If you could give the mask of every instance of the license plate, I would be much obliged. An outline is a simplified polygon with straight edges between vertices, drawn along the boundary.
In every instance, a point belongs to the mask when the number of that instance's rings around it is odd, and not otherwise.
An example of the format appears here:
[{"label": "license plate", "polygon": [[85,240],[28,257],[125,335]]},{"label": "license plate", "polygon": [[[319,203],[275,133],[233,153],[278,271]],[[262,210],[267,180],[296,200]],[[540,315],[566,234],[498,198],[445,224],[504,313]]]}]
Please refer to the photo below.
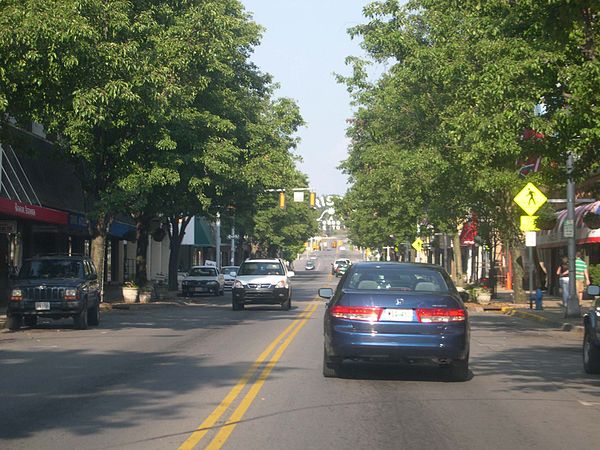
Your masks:
[{"label": "license plate", "polygon": [[197,292],[203,292],[207,291],[207,288],[201,287],[198,287],[194,288],[194,291]]},{"label": "license plate", "polygon": [[411,309],[385,309],[382,313],[379,320],[382,321],[407,322],[412,322],[414,318],[414,311]]},{"label": "license plate", "polygon": [[35,309],[39,311],[44,310],[50,310],[50,303],[48,302],[36,302],[35,305]]}]

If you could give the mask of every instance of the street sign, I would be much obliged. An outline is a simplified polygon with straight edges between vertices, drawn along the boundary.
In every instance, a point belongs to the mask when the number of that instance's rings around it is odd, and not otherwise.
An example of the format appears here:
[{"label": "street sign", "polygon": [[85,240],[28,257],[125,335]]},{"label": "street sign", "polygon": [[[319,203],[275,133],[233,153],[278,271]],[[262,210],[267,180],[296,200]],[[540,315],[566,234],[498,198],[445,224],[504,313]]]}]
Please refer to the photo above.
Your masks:
[{"label": "street sign", "polygon": [[423,248],[423,241],[418,236],[412,244],[412,246],[416,251],[421,252]]},{"label": "street sign", "polygon": [[573,237],[574,235],[574,220],[570,220],[568,219],[564,221],[563,228],[563,236],[567,238]]},{"label": "street sign", "polygon": [[539,216],[520,216],[520,227],[521,231],[525,232],[532,231],[539,231],[540,229],[536,227],[536,221],[538,217]]},{"label": "street sign", "polygon": [[228,234],[227,237],[227,239],[232,240],[230,239],[235,239],[235,240],[239,239],[239,235],[237,234],[233,234],[235,235]]},{"label": "street sign", "polygon": [[536,245],[536,232],[534,231],[527,231],[525,234],[525,241],[526,247],[535,247]]},{"label": "street sign", "polygon": [[547,200],[547,198],[533,183],[529,182],[514,198],[515,203],[523,209],[530,216],[534,214]]}]

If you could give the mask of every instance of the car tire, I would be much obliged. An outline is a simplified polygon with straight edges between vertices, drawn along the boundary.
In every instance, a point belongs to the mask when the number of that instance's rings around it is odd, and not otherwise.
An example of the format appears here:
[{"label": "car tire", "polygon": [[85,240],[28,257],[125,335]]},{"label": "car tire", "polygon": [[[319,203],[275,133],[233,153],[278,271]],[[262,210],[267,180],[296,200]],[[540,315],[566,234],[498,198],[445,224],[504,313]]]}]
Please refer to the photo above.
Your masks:
[{"label": "car tire", "polygon": [[86,307],[84,307],[81,312],[73,316],[73,321],[75,329],[84,330],[88,328],[88,312]]},{"label": "car tire", "polygon": [[291,309],[291,298],[288,298],[286,301],[281,304],[281,309],[287,311]]},{"label": "car tire", "polygon": [[468,354],[466,358],[462,359],[455,360],[448,364],[444,366],[444,369],[447,373],[448,378],[452,381],[461,382],[467,381],[469,378],[469,358]]},{"label": "car tire", "polygon": [[24,316],[23,318],[23,322],[25,326],[31,327],[35,327],[37,324],[37,320],[38,320],[37,316]]},{"label": "car tire", "polygon": [[16,331],[20,329],[22,322],[22,316],[16,315],[10,315],[7,317],[6,326],[7,328],[12,331]]},{"label": "car tire", "polygon": [[99,304],[96,304],[93,308],[89,309],[88,308],[87,317],[87,321],[89,325],[94,326],[98,326],[100,322],[100,311]]},{"label": "car tire", "polygon": [[583,363],[585,372],[591,374],[600,374],[600,347],[593,342],[591,333],[586,325],[584,333],[583,346]]},{"label": "car tire", "polygon": [[323,354],[323,365],[322,369],[324,378],[334,378],[339,377],[340,373],[340,369],[341,363],[333,362],[327,353],[326,349],[324,347]]},{"label": "car tire", "polygon": [[213,291],[213,296],[218,297],[220,295],[220,291],[218,287],[217,288],[217,289]]}]

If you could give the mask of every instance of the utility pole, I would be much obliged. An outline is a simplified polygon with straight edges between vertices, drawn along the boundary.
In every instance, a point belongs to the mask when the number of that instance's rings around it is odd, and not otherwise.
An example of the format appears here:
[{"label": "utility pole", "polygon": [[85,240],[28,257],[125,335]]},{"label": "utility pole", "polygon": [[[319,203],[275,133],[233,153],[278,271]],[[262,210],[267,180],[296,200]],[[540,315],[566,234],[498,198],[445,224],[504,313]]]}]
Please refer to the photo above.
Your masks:
[{"label": "utility pole", "polygon": [[567,217],[563,226],[563,232],[568,241],[569,289],[569,293],[567,305],[565,312],[565,317],[580,317],[580,308],[576,288],[576,266],[575,262],[576,250],[575,204],[575,184],[573,178],[573,172],[574,158],[572,152],[569,152],[567,160]]},{"label": "utility pole", "polygon": [[221,267],[221,223],[220,214],[218,211],[216,214],[215,241],[216,251],[216,261],[217,267],[220,271]]}]

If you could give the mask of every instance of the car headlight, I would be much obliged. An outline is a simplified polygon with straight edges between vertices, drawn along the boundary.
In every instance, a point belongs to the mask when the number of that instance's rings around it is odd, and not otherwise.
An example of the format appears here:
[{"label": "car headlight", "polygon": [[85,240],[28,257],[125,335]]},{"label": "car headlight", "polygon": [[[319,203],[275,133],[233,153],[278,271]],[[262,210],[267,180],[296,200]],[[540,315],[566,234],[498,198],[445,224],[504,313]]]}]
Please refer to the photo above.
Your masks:
[{"label": "car headlight", "polygon": [[75,289],[69,288],[71,289],[66,289],[64,293],[64,299],[67,300],[73,300],[77,299],[77,289]]},{"label": "car headlight", "polygon": [[13,301],[21,301],[23,296],[22,294],[22,290],[20,289],[13,289],[11,292],[10,300]]},{"label": "car headlight", "polygon": [[287,288],[288,286],[286,281],[284,280],[280,280],[275,286],[275,288]]},{"label": "car headlight", "polygon": [[235,280],[233,287],[236,288],[241,289],[245,288],[244,287],[243,283],[239,280]]}]

